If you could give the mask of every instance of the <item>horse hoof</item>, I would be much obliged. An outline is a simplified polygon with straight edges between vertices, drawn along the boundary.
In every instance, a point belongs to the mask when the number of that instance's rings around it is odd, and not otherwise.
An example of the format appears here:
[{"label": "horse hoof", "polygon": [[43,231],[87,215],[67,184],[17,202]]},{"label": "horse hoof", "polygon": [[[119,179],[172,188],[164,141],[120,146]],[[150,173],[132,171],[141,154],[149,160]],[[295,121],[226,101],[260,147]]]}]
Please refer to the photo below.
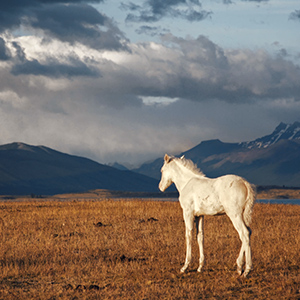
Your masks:
[{"label": "horse hoof", "polygon": [[246,270],[248,269],[246,269],[243,274],[243,277],[246,278],[249,273],[251,270],[251,269]]},{"label": "horse hoof", "polygon": [[184,273],[186,270],[186,268],[184,266],[182,269],[181,267],[180,273]]},{"label": "horse hoof", "polygon": [[243,272],[243,269],[241,267],[237,267],[237,270],[238,276],[241,276]]}]

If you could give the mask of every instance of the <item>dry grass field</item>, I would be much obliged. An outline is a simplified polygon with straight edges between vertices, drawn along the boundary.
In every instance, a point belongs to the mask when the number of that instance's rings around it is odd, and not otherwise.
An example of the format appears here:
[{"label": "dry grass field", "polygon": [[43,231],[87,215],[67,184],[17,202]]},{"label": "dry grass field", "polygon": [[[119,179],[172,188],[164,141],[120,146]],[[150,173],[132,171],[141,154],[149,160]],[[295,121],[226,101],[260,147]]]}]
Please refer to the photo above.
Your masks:
[{"label": "dry grass field", "polygon": [[193,262],[187,273],[181,275],[179,271],[184,261],[185,254],[184,224],[179,202],[171,202],[132,200],[94,200],[78,201],[70,199],[61,201],[39,200],[40,201],[0,202],[0,233],[1,237],[0,256],[0,299],[156,299],[300,299],[300,206],[260,204],[255,204],[252,227],[252,248],[254,269],[245,280],[237,277],[235,263],[240,247],[238,236],[227,216],[205,217],[204,228],[206,264],[202,273],[196,273],[198,261],[198,250],[195,238],[193,245]]},{"label": "dry grass field", "polygon": [[260,199],[300,199],[300,188],[289,189],[281,188],[283,189],[273,188],[272,189],[268,189],[259,191],[258,192],[257,198]]}]

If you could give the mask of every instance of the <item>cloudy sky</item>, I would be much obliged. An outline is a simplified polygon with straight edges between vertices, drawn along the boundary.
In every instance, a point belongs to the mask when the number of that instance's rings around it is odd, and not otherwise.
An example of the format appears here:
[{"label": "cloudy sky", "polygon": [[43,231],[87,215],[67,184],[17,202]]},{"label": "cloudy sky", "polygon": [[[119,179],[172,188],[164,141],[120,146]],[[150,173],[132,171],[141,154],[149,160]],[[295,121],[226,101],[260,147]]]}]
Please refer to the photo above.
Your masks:
[{"label": "cloudy sky", "polygon": [[166,153],[177,154],[190,148],[205,140],[218,138],[225,142],[235,142],[251,140],[271,132],[281,122],[292,123],[300,119],[300,4],[298,0],[89,0],[12,0],[0,2],[0,145],[17,141],[35,145],[43,145],[68,153],[86,156],[102,163],[115,162],[137,164],[160,156]]}]

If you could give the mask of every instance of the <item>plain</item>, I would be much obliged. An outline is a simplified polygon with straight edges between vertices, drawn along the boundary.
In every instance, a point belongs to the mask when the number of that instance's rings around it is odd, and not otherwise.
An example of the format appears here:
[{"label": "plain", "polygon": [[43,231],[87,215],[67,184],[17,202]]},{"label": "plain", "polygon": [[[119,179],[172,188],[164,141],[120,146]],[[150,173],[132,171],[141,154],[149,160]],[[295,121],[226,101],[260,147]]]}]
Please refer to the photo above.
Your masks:
[{"label": "plain", "polygon": [[238,236],[227,216],[205,217],[204,228],[206,264],[201,274],[196,272],[198,261],[198,248],[194,237],[193,242],[193,262],[185,275],[178,272],[183,265],[185,254],[184,223],[180,206],[178,202],[133,199],[109,200],[93,200],[79,201],[71,196],[61,201],[39,200],[4,202],[0,204],[0,225],[1,229],[0,262],[1,271],[0,280],[0,299],[204,299],[300,299],[300,206],[264,204],[256,204],[254,208],[253,221],[251,226],[253,233],[251,238],[254,268],[247,279],[237,278],[235,262],[239,251],[240,243]]}]

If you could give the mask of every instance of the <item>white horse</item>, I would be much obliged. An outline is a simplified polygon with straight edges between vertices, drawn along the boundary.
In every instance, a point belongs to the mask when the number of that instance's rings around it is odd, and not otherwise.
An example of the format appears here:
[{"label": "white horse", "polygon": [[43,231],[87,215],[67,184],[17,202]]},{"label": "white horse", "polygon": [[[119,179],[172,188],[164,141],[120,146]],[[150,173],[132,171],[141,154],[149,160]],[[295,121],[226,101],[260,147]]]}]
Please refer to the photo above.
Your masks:
[{"label": "white horse", "polygon": [[[204,259],[203,244],[204,240],[203,233],[203,223],[204,215],[217,215],[226,213],[232,222],[239,235],[242,244],[239,255],[237,259],[237,270],[239,275],[246,277],[249,272],[252,268],[252,263],[250,243],[250,239],[251,231],[249,227],[251,220],[252,211],[256,196],[255,188],[243,178],[235,175],[226,175],[215,179],[207,178],[196,166],[192,161],[183,157],[179,158],[171,157],[166,154],[164,158],[164,164],[161,170],[161,180],[159,184],[159,188],[163,193],[173,182],[179,193],[179,201],[182,208],[186,231],[186,257],[184,266],[181,268],[181,272],[185,272],[191,260],[191,245],[193,222],[196,217],[197,239],[199,245],[200,255],[198,272],[200,272],[204,264]],[[244,255],[246,261],[244,273],[243,271]]]}]

